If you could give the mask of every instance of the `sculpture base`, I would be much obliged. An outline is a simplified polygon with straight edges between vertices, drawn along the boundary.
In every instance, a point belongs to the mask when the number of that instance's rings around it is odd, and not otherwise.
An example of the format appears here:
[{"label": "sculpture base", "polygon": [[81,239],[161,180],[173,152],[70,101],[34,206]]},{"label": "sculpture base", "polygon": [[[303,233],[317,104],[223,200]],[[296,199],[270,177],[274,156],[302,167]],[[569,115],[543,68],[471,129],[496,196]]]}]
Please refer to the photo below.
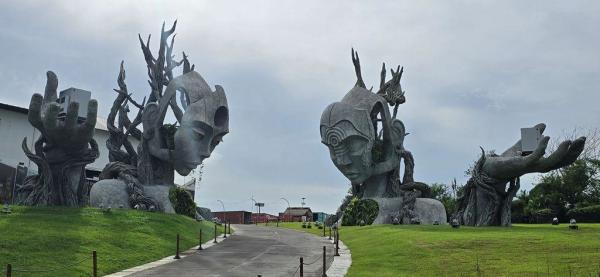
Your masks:
[{"label": "sculpture base", "polygon": [[[105,179],[97,182],[93,185],[90,191],[90,206],[99,208],[101,206],[105,208],[109,207],[113,208],[134,208],[129,206],[129,197],[126,184],[122,181],[117,179]],[[176,213],[168,197],[171,186],[161,185],[154,185],[152,186],[144,186],[144,195],[154,199],[161,205],[165,213]]]},{"label": "sculpture base", "polygon": [[[413,212],[419,220],[420,224],[433,224],[436,222],[440,224],[447,224],[447,219],[444,205],[440,201],[429,198],[416,198]],[[379,206],[379,211],[378,215],[372,224],[393,224],[393,217],[402,209],[403,203],[403,197],[396,197],[394,198],[370,198],[377,202]],[[410,222],[401,222],[404,224],[410,224]]]}]

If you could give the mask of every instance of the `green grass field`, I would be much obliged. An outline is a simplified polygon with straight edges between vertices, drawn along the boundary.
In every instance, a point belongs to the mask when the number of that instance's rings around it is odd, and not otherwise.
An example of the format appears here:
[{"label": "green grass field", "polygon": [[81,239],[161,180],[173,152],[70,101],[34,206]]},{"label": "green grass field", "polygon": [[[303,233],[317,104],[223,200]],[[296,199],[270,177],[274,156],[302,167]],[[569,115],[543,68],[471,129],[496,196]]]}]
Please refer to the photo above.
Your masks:
[{"label": "green grass field", "polygon": [[[203,242],[213,238],[214,228],[213,224],[208,222],[198,222],[186,216],[116,209],[108,213],[98,209],[88,208],[79,209],[71,208],[49,208],[13,207],[13,213],[8,215],[0,214],[0,273],[3,277],[7,264],[11,262],[14,276],[90,276],[92,265],[91,254],[93,250],[97,251],[99,275],[104,275],[169,256],[175,254],[176,236],[179,232],[181,238],[180,247],[182,251],[197,245],[199,229],[203,229]],[[66,268],[48,272],[44,271],[66,267]],[[41,272],[22,272],[18,270],[37,271]]]},{"label": "green grass field", "polygon": [[[600,276],[600,224],[579,224],[580,230],[576,231],[569,230],[565,223],[558,226],[546,225],[519,225],[508,228],[500,227],[462,227],[458,229],[453,229],[447,225],[436,226],[428,225],[383,225],[359,227],[341,227],[340,238],[350,249],[352,254],[352,265],[347,276],[507,276]],[[310,229],[302,229],[300,223],[284,223],[279,226],[301,230],[322,236],[322,231],[314,227]]]}]

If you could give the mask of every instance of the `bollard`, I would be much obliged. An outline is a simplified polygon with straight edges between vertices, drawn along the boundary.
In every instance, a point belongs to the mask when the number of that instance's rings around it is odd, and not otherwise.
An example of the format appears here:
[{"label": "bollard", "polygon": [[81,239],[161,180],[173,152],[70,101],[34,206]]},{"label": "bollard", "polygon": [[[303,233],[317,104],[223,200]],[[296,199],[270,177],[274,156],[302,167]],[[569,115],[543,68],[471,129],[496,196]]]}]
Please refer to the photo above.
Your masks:
[{"label": "bollard", "polygon": [[227,222],[222,223],[224,224],[224,227],[223,238],[227,238]]},{"label": "bollard", "polygon": [[339,253],[339,230],[336,229],[335,246],[335,256],[340,256]]},{"label": "bollard", "polygon": [[97,277],[97,252],[94,250],[92,253],[92,275],[93,277]]},{"label": "bollard", "polygon": [[329,240],[333,239],[332,238],[332,231],[330,226],[329,228]]},{"label": "bollard", "polygon": [[231,223],[229,220],[228,225],[228,234],[231,235]]},{"label": "bollard", "polygon": [[300,257],[300,265],[299,267],[300,277],[303,277],[304,274],[302,273],[304,273],[303,266],[304,265],[303,261],[303,257]]},{"label": "bollard", "polygon": [[327,277],[326,272],[326,246],[323,246],[323,264],[322,277]]},{"label": "bollard", "polygon": [[325,231],[326,233],[325,228],[324,224],[323,223],[323,237],[327,236],[326,235]]},{"label": "bollard", "polygon": [[213,243],[217,243],[217,226],[215,222],[214,229],[214,239]]},{"label": "bollard", "polygon": [[176,241],[176,254],[174,258],[175,259],[180,259],[180,254],[179,256],[180,249],[180,245],[179,243],[180,239],[179,234],[177,234]]},{"label": "bollard", "polygon": [[12,275],[12,268],[11,264],[7,264],[6,272],[6,276],[9,277],[13,276]]},{"label": "bollard", "polygon": [[200,229],[199,234],[199,245],[198,250],[203,250],[202,245],[202,229]]}]

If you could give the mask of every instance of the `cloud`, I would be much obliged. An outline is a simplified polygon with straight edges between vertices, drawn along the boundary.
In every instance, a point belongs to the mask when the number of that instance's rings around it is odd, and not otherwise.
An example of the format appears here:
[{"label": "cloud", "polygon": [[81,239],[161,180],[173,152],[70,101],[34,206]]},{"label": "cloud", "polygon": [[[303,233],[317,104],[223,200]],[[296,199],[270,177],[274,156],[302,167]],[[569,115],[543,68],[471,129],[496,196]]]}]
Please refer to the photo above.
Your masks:
[{"label": "cloud", "polygon": [[597,76],[600,72],[597,50],[600,46],[599,19],[600,5],[594,2],[581,5],[511,1],[496,3],[466,1],[442,2],[278,1],[192,1],[58,1],[42,4],[36,1],[0,2],[1,44],[0,80],[5,84],[0,101],[27,107],[31,93],[43,90],[46,69],[57,71],[61,87],[74,86],[89,89],[100,102],[100,114],[107,114],[114,95],[119,62],[125,60],[127,84],[139,100],[148,93],[145,65],[136,34],[153,34],[152,46],[156,46],[161,22],[179,19],[175,47],[177,52],[186,51],[196,68],[211,85],[220,84],[225,88],[231,109],[231,132],[208,161],[198,194],[200,204],[219,210],[218,198],[234,207],[249,209],[249,195],[268,203],[266,210],[275,213],[285,206],[280,197],[285,197],[298,206],[301,197],[318,210],[333,212],[348,189],[348,182],[331,163],[326,148],[320,144],[318,125],[321,111],[330,103],[339,100],[354,84],[355,78],[349,54],[351,46],[359,50],[365,81],[368,85],[377,85],[381,64],[406,66],[402,86],[407,92],[407,102],[400,108],[399,115],[411,133],[405,143],[416,159],[416,179],[428,182],[449,182],[454,176],[465,182],[464,171],[479,153],[478,146],[501,151],[519,138],[519,128],[546,121],[549,135],[555,136],[572,127],[597,127],[600,113]]}]

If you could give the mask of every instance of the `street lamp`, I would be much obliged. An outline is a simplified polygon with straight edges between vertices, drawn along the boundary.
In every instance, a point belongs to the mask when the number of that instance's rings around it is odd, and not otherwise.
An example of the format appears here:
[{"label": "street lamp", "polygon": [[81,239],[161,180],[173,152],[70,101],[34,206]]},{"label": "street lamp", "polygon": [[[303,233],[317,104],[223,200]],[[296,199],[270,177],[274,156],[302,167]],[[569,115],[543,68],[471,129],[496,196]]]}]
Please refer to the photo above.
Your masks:
[{"label": "street lamp", "polygon": [[227,219],[225,208],[223,201],[219,200],[217,200],[222,205],[224,220],[226,223]]},{"label": "street lamp", "polygon": [[[253,207],[257,206],[256,203],[257,203],[253,197],[253,196],[249,199],[253,201],[253,206],[251,210],[251,214],[254,213],[255,208]],[[256,217],[255,215],[253,219],[251,216],[251,218],[253,222],[256,221]]]},{"label": "street lamp", "polygon": [[[282,197],[283,198],[279,198],[283,200],[287,203],[288,207],[289,208],[285,211],[289,214],[290,209],[290,205],[288,200],[287,199]],[[289,215],[288,217],[288,223],[289,221]],[[286,214],[285,212],[284,215]]]}]

